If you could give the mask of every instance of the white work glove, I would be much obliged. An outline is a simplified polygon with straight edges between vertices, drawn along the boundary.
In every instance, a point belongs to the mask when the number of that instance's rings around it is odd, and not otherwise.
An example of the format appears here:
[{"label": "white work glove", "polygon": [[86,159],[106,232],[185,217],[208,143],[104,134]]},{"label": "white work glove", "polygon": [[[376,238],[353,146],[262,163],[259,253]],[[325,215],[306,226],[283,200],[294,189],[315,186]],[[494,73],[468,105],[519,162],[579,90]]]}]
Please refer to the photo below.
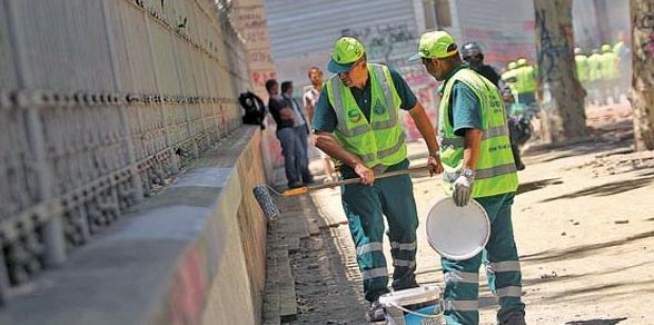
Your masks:
[{"label": "white work glove", "polygon": [[452,196],[456,206],[461,207],[465,206],[469,203],[471,195],[473,183],[474,183],[474,172],[470,169],[463,169],[460,174],[452,184],[453,192]]}]

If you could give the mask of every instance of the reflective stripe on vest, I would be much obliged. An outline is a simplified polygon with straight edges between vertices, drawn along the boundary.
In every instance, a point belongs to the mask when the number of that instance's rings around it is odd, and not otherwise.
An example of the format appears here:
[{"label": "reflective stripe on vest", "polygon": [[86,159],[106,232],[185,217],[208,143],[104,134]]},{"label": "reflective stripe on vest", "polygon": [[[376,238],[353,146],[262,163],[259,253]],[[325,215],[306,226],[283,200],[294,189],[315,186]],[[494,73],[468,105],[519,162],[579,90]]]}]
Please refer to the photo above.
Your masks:
[{"label": "reflective stripe on vest", "polygon": [[349,88],[345,86],[337,75],[330,78],[326,86],[329,101],[336,113],[337,119],[337,128],[335,132],[336,137],[345,149],[356,154],[365,162],[368,167],[373,167],[380,164],[389,166],[400,162],[406,158],[405,134],[401,128],[401,124],[399,120],[399,108],[401,101],[393,82],[389,71],[387,67],[375,64],[368,64],[371,96],[370,102],[371,108],[369,120],[365,118],[363,112],[358,106]]},{"label": "reflective stripe on vest", "polygon": [[479,100],[481,107],[481,115],[483,131],[481,146],[481,154],[478,161],[472,197],[481,197],[513,192],[517,189],[517,175],[510,143],[505,111],[499,92],[494,85],[471,70],[466,68],[456,72],[445,85],[440,105],[439,130],[439,139],[441,154],[441,160],[447,172],[455,171],[461,168],[465,138],[454,135],[454,128],[449,120],[450,98],[454,82],[461,82],[470,88]]},{"label": "reflective stripe on vest", "polygon": [[[483,140],[495,137],[504,136],[509,136],[509,132],[507,126],[501,126],[497,127],[492,127],[484,131],[482,138]],[[439,137],[439,145],[441,146],[464,147],[464,137],[449,138],[445,138]]]}]

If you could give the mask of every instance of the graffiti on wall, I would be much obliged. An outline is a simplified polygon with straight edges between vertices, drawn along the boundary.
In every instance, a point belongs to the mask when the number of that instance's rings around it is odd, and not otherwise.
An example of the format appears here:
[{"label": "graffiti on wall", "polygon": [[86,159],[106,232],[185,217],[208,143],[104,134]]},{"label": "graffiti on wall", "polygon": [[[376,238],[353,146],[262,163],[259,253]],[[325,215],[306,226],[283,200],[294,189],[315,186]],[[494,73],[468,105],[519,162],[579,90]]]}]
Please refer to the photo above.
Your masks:
[{"label": "graffiti on wall", "polygon": [[349,28],[341,30],[341,35],[354,37],[360,40],[366,44],[369,60],[383,60],[390,65],[396,65],[393,63],[400,63],[400,66],[406,64],[406,58],[396,57],[406,51],[407,46],[414,48],[416,41],[416,34],[410,30],[407,23],[393,24],[384,23],[371,26],[354,29]]},{"label": "graffiti on wall", "polygon": [[641,38],[641,43],[640,45],[645,55],[651,58],[654,58],[654,12],[643,14],[641,18],[636,20],[635,25],[636,28],[644,37]]},{"label": "graffiti on wall", "polygon": [[573,30],[572,25],[562,25],[560,30],[565,41],[563,43],[559,43],[547,25],[547,18],[545,12],[542,8],[541,10],[536,10],[536,22],[539,28],[538,28],[540,39],[540,50],[537,55],[537,60],[541,75],[544,79],[544,81],[550,81],[556,79],[555,70],[555,63],[559,60],[568,56],[573,56],[572,51],[571,44],[573,44]]}]

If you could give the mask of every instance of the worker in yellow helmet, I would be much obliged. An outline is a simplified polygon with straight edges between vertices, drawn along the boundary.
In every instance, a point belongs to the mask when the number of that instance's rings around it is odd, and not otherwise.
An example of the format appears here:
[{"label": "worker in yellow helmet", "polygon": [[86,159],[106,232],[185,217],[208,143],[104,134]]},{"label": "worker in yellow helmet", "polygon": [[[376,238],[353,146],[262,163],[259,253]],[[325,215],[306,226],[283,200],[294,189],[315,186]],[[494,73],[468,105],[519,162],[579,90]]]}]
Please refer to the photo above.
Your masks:
[{"label": "worker in yellow helmet", "polygon": [[498,325],[524,325],[525,306],[521,299],[522,293],[521,269],[514,239],[510,213],[518,184],[518,180],[510,143],[504,106],[499,90],[489,81],[463,63],[454,38],[445,31],[431,31],[423,34],[419,40],[418,52],[413,58],[420,59],[428,73],[442,83],[439,89],[441,96],[438,122],[439,144],[441,161],[446,172],[446,183],[456,206],[466,206],[472,198],[485,208],[491,223],[491,237],[483,252],[465,260],[441,259],[445,279],[444,300],[444,311],[447,324],[457,324],[474,325],[479,323],[478,301],[479,285],[479,269],[484,258],[488,261],[487,274],[491,291],[499,297],[500,308],[497,314]]},{"label": "worker in yellow helmet", "polygon": [[536,76],[535,68],[531,65],[530,66],[525,58],[521,58],[516,61],[517,65],[515,74],[516,76],[516,81],[514,87],[517,97],[519,103],[529,106],[533,106],[535,104]]},{"label": "worker in yellow helmet", "polygon": [[619,62],[618,57],[614,52],[611,46],[605,43],[601,48],[601,53],[600,57],[601,63],[601,79],[602,83],[601,86],[605,101],[607,101],[610,96],[613,102],[615,103],[619,101],[619,97],[618,83],[619,75],[618,66]]},{"label": "worker in yellow helmet", "polygon": [[[402,110],[408,112],[425,140],[429,154],[428,163],[431,173],[441,173],[442,169],[435,131],[423,107],[400,74],[386,65],[368,63],[364,45],[353,37],[341,37],[336,42],[327,68],[333,74],[323,86],[313,117],[313,125],[316,136],[316,146],[333,158],[343,162],[341,170],[343,178],[360,178],[360,182],[342,186],[341,191],[342,204],[357,251],[357,261],[361,273],[365,298],[370,304],[367,315],[370,322],[384,321],[384,310],[377,298],[388,292],[389,272],[383,250],[383,238],[385,232],[390,240],[392,263],[394,267],[392,286],[395,291],[418,286],[415,279],[418,217],[409,174],[376,180],[380,173],[407,169],[409,165],[404,130],[399,116]],[[385,220],[389,231],[385,231]]]},{"label": "worker in yellow helmet", "polygon": [[604,97],[602,91],[601,85],[602,81],[602,58],[599,49],[594,49],[591,54],[588,58],[589,76],[588,83],[588,92],[590,95],[590,100],[596,104],[604,104]]}]

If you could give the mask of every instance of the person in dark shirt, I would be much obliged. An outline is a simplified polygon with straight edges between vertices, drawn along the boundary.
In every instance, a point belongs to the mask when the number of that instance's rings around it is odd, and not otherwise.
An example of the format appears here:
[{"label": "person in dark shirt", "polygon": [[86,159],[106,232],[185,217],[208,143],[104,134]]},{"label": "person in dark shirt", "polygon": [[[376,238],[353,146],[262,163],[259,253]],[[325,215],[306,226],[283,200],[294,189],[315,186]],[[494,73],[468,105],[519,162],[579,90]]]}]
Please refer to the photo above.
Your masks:
[{"label": "person in dark shirt", "polygon": [[464,61],[474,70],[490,81],[496,86],[499,87],[500,76],[495,70],[492,66],[483,63],[484,56],[480,46],[474,42],[469,42],[464,44],[461,51]]},{"label": "person in dark shirt", "polygon": [[295,126],[296,120],[295,113],[286,100],[280,95],[278,82],[273,79],[269,79],[265,84],[269,97],[268,109],[273,117],[277,125],[277,129],[276,134],[281,144],[284,159],[285,171],[289,188],[295,188],[303,186],[302,173],[298,159],[302,158],[302,142],[295,130]]},{"label": "person in dark shirt", "polygon": [[[470,42],[463,45],[461,52],[464,60],[475,71],[490,81],[504,93],[510,90],[507,85],[503,82],[500,84],[501,77],[492,66],[483,63],[484,57],[483,52],[478,44],[474,42]],[[512,149],[517,169],[521,170],[525,169],[525,166],[521,159],[520,153],[519,144],[516,138],[516,133],[517,121],[514,119],[509,119],[509,129],[513,131],[510,136]]]}]

